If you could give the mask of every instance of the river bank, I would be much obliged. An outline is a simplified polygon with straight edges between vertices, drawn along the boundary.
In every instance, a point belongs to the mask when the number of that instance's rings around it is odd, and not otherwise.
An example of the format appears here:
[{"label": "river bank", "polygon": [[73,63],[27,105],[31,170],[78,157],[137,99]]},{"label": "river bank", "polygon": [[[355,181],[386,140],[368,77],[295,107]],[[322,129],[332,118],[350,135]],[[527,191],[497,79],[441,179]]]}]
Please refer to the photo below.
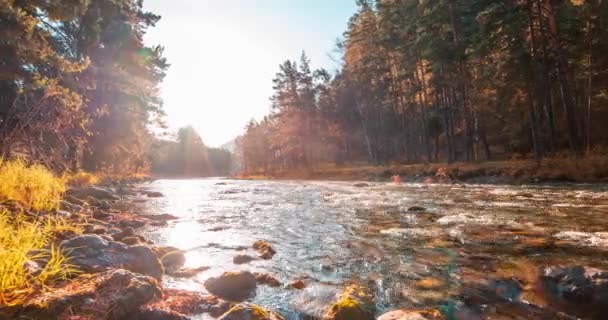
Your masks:
[{"label": "river bank", "polygon": [[[193,316],[207,315],[224,320],[280,320],[284,318],[277,313],[244,301],[254,294],[258,286],[278,287],[283,285],[272,275],[259,272],[239,271],[225,272],[204,282],[207,294],[163,287],[163,278],[189,279],[210,268],[204,265],[186,269],[186,251],[176,247],[159,245],[143,236],[141,231],[145,228],[161,228],[179,217],[168,214],[150,214],[135,212],[137,205],[152,199],[165,197],[161,192],[149,190],[143,182],[145,178],[130,179],[107,180],[104,186],[73,186],[68,189],[57,207],[35,208],[29,205],[8,199],[0,201],[2,215],[3,237],[16,237],[17,244],[26,232],[44,238],[44,246],[27,252],[25,263],[18,262],[2,270],[2,280],[10,279],[10,273],[24,273],[29,280],[17,280],[12,288],[3,283],[0,302],[0,319],[119,320],[186,320]],[[372,300],[364,288],[353,285],[349,287],[327,307],[327,319],[344,319],[344,314],[360,314],[357,319],[373,319],[374,315],[370,308]],[[242,265],[257,259],[270,260],[277,253],[270,244],[258,239],[249,247],[260,256],[236,255],[232,263]],[[297,279],[285,285],[285,289],[296,290],[307,287],[303,281]],[[1,248],[2,259],[12,258],[17,252],[11,252],[12,247]],[[92,175],[83,174],[73,180],[83,183],[93,181]],[[60,185],[62,180],[47,176],[53,183]],[[27,173],[31,169],[19,164],[20,169]],[[39,167],[31,167],[47,175],[46,171]],[[1,238],[3,245],[8,243],[6,239]],[[54,224],[49,229],[46,224]]]},{"label": "river bank", "polygon": [[[61,247],[75,272],[51,283],[24,291],[17,301],[0,308],[0,319],[118,320],[269,319],[385,320],[390,319],[481,319],[501,317],[505,319],[574,319],[574,314],[585,319],[602,319],[607,312],[602,303],[608,294],[606,263],[600,257],[608,257],[608,241],[603,228],[608,199],[605,188],[478,186],[373,183],[361,184],[330,182],[230,181],[218,179],[154,181],[134,184],[122,183],[100,187],[86,186],[67,189],[58,210],[24,211],[27,216],[61,216],[72,228],[60,234],[47,246]],[[34,254],[26,269],[33,275],[50,262]],[[19,210],[5,202],[2,206],[13,213]]]},{"label": "river bank", "polygon": [[445,163],[402,165],[375,166],[363,165],[347,165],[339,166],[326,164],[312,170],[291,170],[260,174],[242,175],[235,178],[250,179],[279,179],[310,180],[363,181],[390,181],[392,177],[398,175],[403,182],[460,182],[483,183],[556,183],[568,182],[585,183],[595,183],[608,182],[608,156],[591,156],[580,158],[546,158],[539,162],[527,160],[492,161],[473,163],[467,162],[447,164]]}]

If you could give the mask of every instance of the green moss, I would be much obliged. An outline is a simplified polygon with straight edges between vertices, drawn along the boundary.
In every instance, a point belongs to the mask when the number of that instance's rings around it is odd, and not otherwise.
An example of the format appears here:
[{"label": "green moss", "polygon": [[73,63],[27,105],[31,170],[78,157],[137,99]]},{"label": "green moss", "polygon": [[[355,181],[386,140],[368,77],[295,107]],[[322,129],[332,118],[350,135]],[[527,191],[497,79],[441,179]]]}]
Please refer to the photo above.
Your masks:
[{"label": "green moss", "polygon": [[329,320],[349,320],[353,319],[364,320],[373,320],[374,318],[375,308],[372,296],[362,287],[356,285],[352,285],[347,287],[325,314],[324,319]]}]

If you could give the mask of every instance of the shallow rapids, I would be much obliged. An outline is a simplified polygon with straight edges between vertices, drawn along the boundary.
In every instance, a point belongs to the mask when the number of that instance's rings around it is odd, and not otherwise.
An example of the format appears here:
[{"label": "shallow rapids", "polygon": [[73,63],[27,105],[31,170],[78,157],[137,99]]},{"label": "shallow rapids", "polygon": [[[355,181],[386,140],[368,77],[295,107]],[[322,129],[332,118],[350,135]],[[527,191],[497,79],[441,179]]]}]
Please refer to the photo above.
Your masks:
[{"label": "shallow rapids", "polygon": [[[517,279],[523,286],[511,289],[506,283],[503,298],[545,307],[550,303],[532,287],[539,268],[552,265],[588,265],[608,270],[608,185],[548,185],[540,186],[409,184],[370,183],[363,187],[355,187],[352,182],[203,180],[159,180],[145,186],[151,190],[162,192],[166,197],[149,200],[138,209],[147,214],[170,214],[180,217],[165,227],[149,227],[144,234],[156,243],[188,250],[186,267],[209,266],[209,270],[189,280],[166,278],[164,286],[205,292],[203,280],[226,271],[244,270],[265,272],[275,276],[284,284],[302,278],[309,286],[303,290],[260,286],[251,301],[278,311],[290,319],[304,319],[303,315],[318,315],[345,283],[358,282],[369,286],[375,293],[379,313],[399,307],[436,308],[446,312],[463,303],[463,292],[490,279]],[[238,254],[256,255],[250,246],[257,239],[269,241],[278,253],[270,260],[258,260],[242,265],[233,265],[233,257]]]}]

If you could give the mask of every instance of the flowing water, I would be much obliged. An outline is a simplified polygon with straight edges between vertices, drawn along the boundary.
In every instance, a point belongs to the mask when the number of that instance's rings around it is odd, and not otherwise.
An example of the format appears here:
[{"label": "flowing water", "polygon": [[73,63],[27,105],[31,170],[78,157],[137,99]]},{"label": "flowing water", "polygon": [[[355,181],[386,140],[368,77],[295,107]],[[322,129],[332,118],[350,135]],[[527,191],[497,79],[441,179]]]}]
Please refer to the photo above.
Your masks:
[{"label": "flowing water", "polygon": [[[205,292],[203,280],[226,271],[243,270],[263,272],[276,276],[283,284],[302,278],[308,285],[305,290],[260,286],[251,301],[282,313],[288,319],[304,319],[303,314],[318,315],[344,285],[353,282],[362,283],[373,290],[379,312],[401,307],[437,308],[447,313],[460,308],[475,287],[490,286],[497,299],[549,308],[550,304],[537,289],[535,282],[542,267],[556,265],[585,265],[608,269],[608,185],[568,185],[516,186],[504,185],[406,184],[373,183],[357,188],[352,182],[203,180],[158,180],[144,187],[164,193],[165,197],[147,201],[141,209],[147,214],[167,213],[180,217],[167,226],[146,229],[145,235],[157,243],[187,250],[187,267],[209,266],[209,270],[191,279],[166,278],[164,286]],[[278,253],[270,260],[256,260],[248,264],[234,265],[232,259],[237,254],[257,255],[250,247],[258,239],[268,240]],[[478,308],[463,317],[474,319],[488,313],[501,315],[500,319],[516,319],[519,311],[505,311],[504,303],[492,308]],[[483,306],[492,305],[492,301],[480,301]],[[423,207],[415,212],[413,206]]]}]

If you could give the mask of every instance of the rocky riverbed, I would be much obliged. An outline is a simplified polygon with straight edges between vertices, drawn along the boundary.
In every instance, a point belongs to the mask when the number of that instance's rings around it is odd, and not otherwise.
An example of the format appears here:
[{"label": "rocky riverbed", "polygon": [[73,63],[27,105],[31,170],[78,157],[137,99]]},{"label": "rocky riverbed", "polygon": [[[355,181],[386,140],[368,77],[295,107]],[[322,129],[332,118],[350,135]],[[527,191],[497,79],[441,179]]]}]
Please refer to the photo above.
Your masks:
[{"label": "rocky riverbed", "polygon": [[[608,197],[606,185],[552,185],[532,186],[326,182],[206,180],[162,180],[134,186],[71,189],[57,214],[84,225],[85,235],[64,235],[60,244],[82,275],[29,298],[25,304],[1,309],[0,319],[208,319],[461,319],[605,319],[608,299]],[[33,261],[28,267],[34,272],[44,266],[45,261]]]}]

